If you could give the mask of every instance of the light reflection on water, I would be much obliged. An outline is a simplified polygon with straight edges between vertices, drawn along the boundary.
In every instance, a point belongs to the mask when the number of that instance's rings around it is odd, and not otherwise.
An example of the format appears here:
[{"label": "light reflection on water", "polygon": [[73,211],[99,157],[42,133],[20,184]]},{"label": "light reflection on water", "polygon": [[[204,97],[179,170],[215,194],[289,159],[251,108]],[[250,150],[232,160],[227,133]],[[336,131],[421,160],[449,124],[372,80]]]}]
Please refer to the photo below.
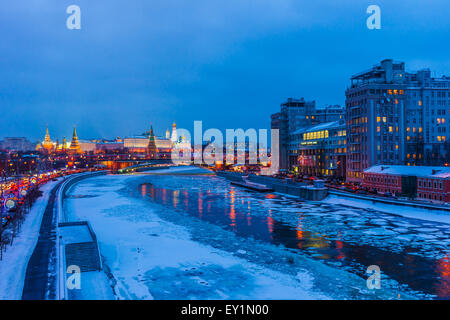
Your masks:
[{"label": "light reflection on water", "polygon": [[[382,271],[400,283],[408,285],[411,289],[435,295],[445,299],[450,299],[450,264],[448,254],[435,259],[421,255],[421,249],[414,245],[404,244],[401,250],[389,250],[384,243],[388,237],[376,235],[361,234],[361,239],[368,239],[372,242],[348,240],[349,230],[357,232],[354,218],[335,220],[328,218],[329,213],[324,212],[325,221],[321,220],[326,226],[316,226],[314,231],[310,230],[323,206],[316,207],[274,194],[258,194],[237,188],[219,178],[191,176],[176,177],[154,177],[152,183],[140,184],[139,195],[152,201],[187,213],[200,219],[223,226],[240,236],[253,238],[300,251],[311,257],[329,262],[339,262],[345,267],[365,278],[364,270],[371,264],[379,265]],[[297,226],[292,226],[276,219],[274,213],[278,214],[287,207],[297,209],[285,214],[291,214],[298,217]],[[369,226],[380,228],[374,221],[363,223],[366,230],[371,230]],[[341,206],[327,205],[332,212],[342,210]],[[415,219],[399,218],[400,223],[404,221],[409,223]],[[373,241],[378,241],[380,245],[372,245]],[[335,230],[334,234],[328,235],[330,230]],[[277,205],[273,204],[267,201],[277,201]],[[360,212],[369,215],[375,212]],[[301,208],[308,205],[307,210]],[[281,210],[279,204],[283,204]]]}]

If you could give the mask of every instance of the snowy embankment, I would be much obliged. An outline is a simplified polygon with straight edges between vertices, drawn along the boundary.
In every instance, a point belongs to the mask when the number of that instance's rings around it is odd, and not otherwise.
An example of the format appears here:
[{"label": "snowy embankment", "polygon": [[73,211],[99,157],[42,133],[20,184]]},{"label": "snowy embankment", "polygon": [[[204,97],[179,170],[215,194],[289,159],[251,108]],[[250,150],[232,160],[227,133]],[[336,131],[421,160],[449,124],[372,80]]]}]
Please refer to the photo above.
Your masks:
[{"label": "snowy embankment", "polygon": [[[364,280],[347,272],[328,267],[321,263],[292,254],[277,246],[265,245],[252,240],[236,237],[233,233],[216,226],[192,218],[178,211],[174,211],[151,202],[131,197],[126,189],[128,179],[139,179],[143,177],[133,176],[107,176],[88,179],[77,184],[71,189],[66,208],[69,220],[88,220],[97,236],[105,268],[109,274],[116,299],[314,299],[381,298],[376,293],[368,291]],[[284,259],[293,261],[287,272],[277,270],[275,266]],[[165,213],[179,218],[179,223],[176,224],[163,219]],[[384,298],[397,298],[387,290],[379,294],[385,294]],[[82,286],[86,291],[90,285],[82,280]],[[106,299],[109,297],[98,295],[95,299]],[[254,263],[261,258],[264,263]]]},{"label": "snowy embankment", "polygon": [[434,210],[430,210],[419,208],[410,207],[403,205],[394,205],[367,200],[353,198],[342,196],[330,195],[321,202],[332,204],[339,204],[357,208],[370,209],[401,216],[411,218],[432,221],[450,224],[450,213],[446,211]]},{"label": "snowy embankment", "polygon": [[33,252],[38,240],[41,222],[49,197],[51,191],[58,182],[50,181],[39,189],[43,192],[43,195],[36,200],[32,207],[31,211],[26,216],[20,232],[14,240],[12,246],[7,246],[6,251],[3,255],[3,260],[0,261],[0,273],[1,277],[0,284],[0,300],[14,300],[21,299],[28,262]]}]

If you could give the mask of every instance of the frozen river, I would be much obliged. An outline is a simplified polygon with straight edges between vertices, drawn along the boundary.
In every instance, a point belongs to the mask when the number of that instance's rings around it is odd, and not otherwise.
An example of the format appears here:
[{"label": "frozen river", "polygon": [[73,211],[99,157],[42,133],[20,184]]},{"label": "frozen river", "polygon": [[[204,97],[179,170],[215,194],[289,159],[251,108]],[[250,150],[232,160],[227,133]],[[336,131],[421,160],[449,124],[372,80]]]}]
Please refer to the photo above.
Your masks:
[{"label": "frozen river", "polygon": [[[73,219],[89,220],[98,236],[101,251],[111,279],[111,285],[117,298],[131,299],[345,299],[450,298],[450,263],[449,258],[450,228],[448,224],[402,217],[367,209],[358,209],[336,204],[304,202],[278,194],[261,194],[247,191],[230,185],[229,181],[213,176],[185,175],[134,175],[130,176],[107,176],[88,179],[77,184],[70,191],[66,214]],[[366,285],[368,265],[378,265],[382,273],[381,290],[369,290]]]}]

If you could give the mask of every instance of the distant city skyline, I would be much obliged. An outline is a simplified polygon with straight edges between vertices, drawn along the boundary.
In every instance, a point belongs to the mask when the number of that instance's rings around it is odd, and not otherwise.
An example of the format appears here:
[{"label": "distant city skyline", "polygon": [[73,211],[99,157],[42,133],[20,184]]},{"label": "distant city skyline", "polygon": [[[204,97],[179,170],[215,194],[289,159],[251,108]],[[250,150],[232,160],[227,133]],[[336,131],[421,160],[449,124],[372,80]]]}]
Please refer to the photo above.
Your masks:
[{"label": "distant city skyline", "polygon": [[[277,111],[281,103],[290,97],[315,100],[318,107],[333,104],[344,105],[345,91],[353,74],[388,58],[405,62],[407,72],[429,67],[435,76],[450,75],[450,66],[448,34],[450,30],[448,1],[377,1],[382,13],[382,30],[367,30],[366,23],[368,2],[342,1],[335,3],[320,0],[315,2],[282,0],[242,1],[235,0],[224,2],[202,0],[188,3],[177,1],[136,1],[131,4],[120,1],[108,1],[108,5],[85,0],[61,1],[57,5],[31,0],[24,3],[10,2],[0,10],[0,43],[2,76],[0,80],[0,138],[25,136],[32,141],[43,138],[48,123],[51,137],[71,137],[74,124],[81,139],[124,137],[145,132],[152,123],[157,135],[163,135],[175,120],[179,128],[191,129],[195,120],[202,120],[205,128],[270,128],[269,115]],[[74,3],[82,8],[82,30],[67,30],[65,8]]]}]

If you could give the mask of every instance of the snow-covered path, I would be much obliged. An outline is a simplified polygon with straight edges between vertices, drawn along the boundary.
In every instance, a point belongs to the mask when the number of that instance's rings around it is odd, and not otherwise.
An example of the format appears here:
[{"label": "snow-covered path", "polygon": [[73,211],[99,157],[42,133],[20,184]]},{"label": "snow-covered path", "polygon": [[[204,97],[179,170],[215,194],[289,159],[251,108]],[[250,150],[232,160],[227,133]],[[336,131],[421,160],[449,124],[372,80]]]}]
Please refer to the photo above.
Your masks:
[{"label": "snow-covered path", "polygon": [[14,240],[13,246],[8,246],[3,258],[0,262],[0,273],[1,277],[0,284],[0,300],[17,300],[22,298],[22,294],[27,266],[34,249],[38,240],[41,221],[49,198],[50,192],[58,182],[51,181],[41,187],[43,195],[37,199],[28,215],[23,223],[21,231]]},{"label": "snow-covered path", "polygon": [[[104,261],[114,279],[111,284],[114,288],[116,297],[120,299],[329,299],[414,298],[406,292],[390,285],[392,281],[387,279],[384,290],[367,290],[365,279],[345,270],[310,258],[295,249],[260,241],[258,234],[243,237],[238,235],[233,228],[243,227],[238,207],[257,204],[262,208],[267,205],[276,210],[277,204],[270,199],[261,200],[248,193],[232,189],[220,179],[215,177],[203,177],[199,180],[191,177],[182,177],[133,175],[129,176],[106,176],[84,180],[73,187],[67,200],[67,214],[73,220],[89,220],[98,238]],[[223,213],[209,207],[216,201],[236,202],[226,214],[232,223],[225,227],[218,222],[203,219],[201,214],[218,216]],[[264,226],[274,236],[280,224],[270,217],[266,217]],[[258,229],[259,213],[255,211],[254,215],[243,217],[246,225]],[[157,185],[168,185],[168,189],[149,188],[148,182]],[[188,192],[200,193],[193,204]],[[317,239],[313,246],[325,246],[325,240]],[[292,207],[287,216],[293,216],[296,208]],[[218,188],[208,193],[209,184]],[[307,231],[297,230],[297,236],[303,232],[306,238]],[[192,207],[199,217],[193,217],[191,212]],[[193,178],[192,184],[186,185]]]}]

